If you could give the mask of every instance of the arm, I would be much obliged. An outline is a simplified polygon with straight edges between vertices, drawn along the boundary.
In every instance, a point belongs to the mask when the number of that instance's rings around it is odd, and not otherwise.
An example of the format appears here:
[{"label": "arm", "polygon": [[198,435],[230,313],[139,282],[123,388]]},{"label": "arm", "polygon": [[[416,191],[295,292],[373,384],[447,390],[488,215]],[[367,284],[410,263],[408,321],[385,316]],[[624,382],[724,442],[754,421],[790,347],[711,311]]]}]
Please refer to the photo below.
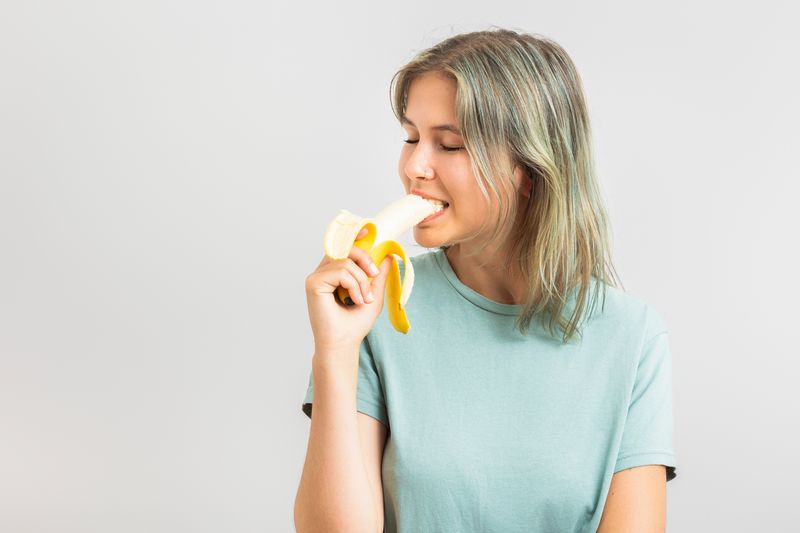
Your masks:
[{"label": "arm", "polygon": [[645,465],[619,471],[613,475],[601,520],[597,533],[625,533],[629,532],[644,533],[663,533],[666,527],[666,474],[664,465]]},{"label": "arm", "polygon": [[373,495],[373,502],[375,506],[378,525],[377,532],[384,532],[384,507],[382,473],[382,466],[383,454],[389,431],[385,425],[369,415],[360,412],[357,413],[362,451],[362,455]]},{"label": "arm", "polygon": [[[322,361],[345,360],[358,361],[358,356],[327,356],[318,358],[316,353],[312,362],[315,392],[313,412],[306,458],[294,506],[295,528],[300,533],[335,532],[374,533],[382,530],[382,517],[376,516],[378,502],[374,501],[377,491],[374,468],[364,463],[361,440],[370,434],[360,425],[356,405],[358,367],[335,366]],[[363,444],[365,449],[377,443],[378,435]]]}]

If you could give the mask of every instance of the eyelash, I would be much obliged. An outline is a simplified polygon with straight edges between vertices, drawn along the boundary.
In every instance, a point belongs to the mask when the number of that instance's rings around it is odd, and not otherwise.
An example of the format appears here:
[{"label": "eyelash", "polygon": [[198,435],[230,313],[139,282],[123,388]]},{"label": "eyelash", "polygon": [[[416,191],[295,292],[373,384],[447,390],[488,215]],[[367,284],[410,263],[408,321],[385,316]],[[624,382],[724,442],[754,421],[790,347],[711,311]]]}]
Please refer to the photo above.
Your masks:
[{"label": "eyelash", "polygon": [[[442,145],[439,145],[446,151],[453,152],[461,150],[464,147],[450,147]],[[404,140],[405,143],[410,144],[415,144],[419,141]]]}]

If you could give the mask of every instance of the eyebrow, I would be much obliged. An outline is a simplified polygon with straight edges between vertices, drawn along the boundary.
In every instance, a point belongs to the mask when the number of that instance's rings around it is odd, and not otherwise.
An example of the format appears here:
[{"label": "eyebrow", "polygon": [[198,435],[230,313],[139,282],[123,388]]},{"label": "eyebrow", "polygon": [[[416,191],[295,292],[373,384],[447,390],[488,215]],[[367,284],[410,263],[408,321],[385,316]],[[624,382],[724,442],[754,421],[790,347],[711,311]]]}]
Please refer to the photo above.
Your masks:
[{"label": "eyebrow", "polygon": [[[430,128],[433,130],[448,131],[461,136],[461,132],[459,128],[453,125],[449,124],[441,124],[443,125],[437,125]],[[416,125],[412,122],[406,117],[403,117],[399,120],[403,123],[408,124],[416,128]]]}]

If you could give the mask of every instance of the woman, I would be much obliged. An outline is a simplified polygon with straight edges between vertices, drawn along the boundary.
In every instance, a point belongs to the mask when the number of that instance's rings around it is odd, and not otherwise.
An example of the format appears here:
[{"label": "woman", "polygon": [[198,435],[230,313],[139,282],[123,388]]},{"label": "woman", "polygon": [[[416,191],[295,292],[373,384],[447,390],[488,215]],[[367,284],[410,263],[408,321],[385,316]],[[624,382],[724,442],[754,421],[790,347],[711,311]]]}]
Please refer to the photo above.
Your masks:
[{"label": "woman", "polygon": [[[307,455],[294,509],[297,531],[477,532],[660,531],[665,528],[666,482],[676,476],[672,437],[671,365],[666,326],[654,308],[616,287],[609,254],[607,219],[594,172],[588,115],[579,76],[564,49],[547,38],[502,29],[456,35],[419,54],[393,77],[392,107],[407,135],[397,167],[405,192],[440,199],[450,204],[438,217],[414,227],[415,242],[434,250],[411,258],[416,275],[413,295],[406,306],[412,329],[404,336],[392,328],[383,310],[383,293],[391,256],[374,272],[367,253],[355,246],[346,260],[324,260],[306,279],[307,303],[316,346],[303,411],[312,418]],[[333,292],[341,284],[357,304],[349,309],[335,302]]]}]

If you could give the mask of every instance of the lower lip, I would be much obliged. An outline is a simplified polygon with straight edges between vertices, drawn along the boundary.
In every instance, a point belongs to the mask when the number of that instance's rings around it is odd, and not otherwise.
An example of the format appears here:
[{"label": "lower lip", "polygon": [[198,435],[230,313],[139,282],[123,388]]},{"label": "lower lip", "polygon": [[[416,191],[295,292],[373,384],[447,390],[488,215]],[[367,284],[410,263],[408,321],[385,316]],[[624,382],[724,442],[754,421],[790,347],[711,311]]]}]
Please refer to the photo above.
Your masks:
[{"label": "lower lip", "polygon": [[443,209],[431,215],[430,215],[418,223],[418,225],[424,224],[433,220],[434,220],[444,214],[449,207],[450,206],[448,206]]}]

